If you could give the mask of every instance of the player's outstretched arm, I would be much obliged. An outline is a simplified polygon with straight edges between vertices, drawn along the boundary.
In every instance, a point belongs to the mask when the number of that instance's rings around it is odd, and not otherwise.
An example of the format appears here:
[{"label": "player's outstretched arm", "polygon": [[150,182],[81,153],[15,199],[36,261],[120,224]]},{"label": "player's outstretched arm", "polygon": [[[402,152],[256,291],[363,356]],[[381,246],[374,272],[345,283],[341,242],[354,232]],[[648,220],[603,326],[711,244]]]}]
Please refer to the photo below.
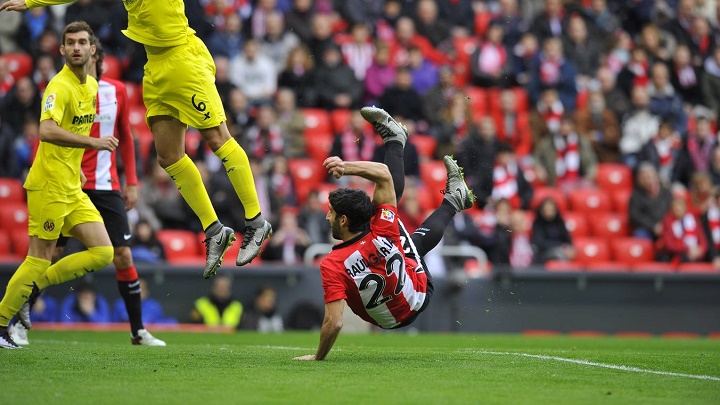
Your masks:
[{"label": "player's outstretched arm", "polygon": [[109,136],[108,137],[94,138],[75,134],[62,128],[52,119],[41,120],[39,131],[40,133],[40,140],[46,142],[65,147],[84,148],[99,150],[107,150],[112,151],[116,149],[118,145],[117,138]]},{"label": "player's outstretched arm", "polygon": [[296,360],[323,360],[331,350],[343,325],[343,316],[345,301],[341,299],[327,303],[325,306],[325,315],[321,331],[319,347],[315,355],[309,355],[293,358]]},{"label": "player's outstretched arm", "polygon": [[19,11],[21,12],[30,9],[43,6],[48,6],[64,4],[71,3],[77,0],[10,0],[0,6],[0,11]]},{"label": "player's outstretched arm", "polygon": [[386,165],[382,163],[361,161],[350,162],[346,162],[338,157],[334,156],[326,159],[323,164],[330,174],[336,178],[340,178],[344,175],[353,175],[365,178],[375,183],[375,187],[373,195],[373,201],[375,205],[388,204],[396,207],[396,197],[392,177],[389,170]]},{"label": "player's outstretched arm", "polygon": [[10,0],[0,5],[0,11],[15,11],[22,12],[27,10],[28,8],[24,0]]}]

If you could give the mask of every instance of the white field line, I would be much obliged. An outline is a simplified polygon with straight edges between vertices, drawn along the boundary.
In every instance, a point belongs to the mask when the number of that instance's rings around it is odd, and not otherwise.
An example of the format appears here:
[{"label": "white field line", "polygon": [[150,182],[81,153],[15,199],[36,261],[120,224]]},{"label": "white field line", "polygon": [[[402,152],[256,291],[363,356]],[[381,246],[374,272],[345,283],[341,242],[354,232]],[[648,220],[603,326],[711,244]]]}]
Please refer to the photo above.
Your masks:
[{"label": "white field line", "polygon": [[512,356],[539,359],[540,360],[547,360],[570,363],[581,365],[611,369],[637,373],[689,378],[703,380],[720,381],[720,377],[715,376],[680,373],[647,369],[629,366],[603,363],[594,362],[586,360],[544,355],[515,352],[484,351],[470,350],[471,353],[493,355]]}]

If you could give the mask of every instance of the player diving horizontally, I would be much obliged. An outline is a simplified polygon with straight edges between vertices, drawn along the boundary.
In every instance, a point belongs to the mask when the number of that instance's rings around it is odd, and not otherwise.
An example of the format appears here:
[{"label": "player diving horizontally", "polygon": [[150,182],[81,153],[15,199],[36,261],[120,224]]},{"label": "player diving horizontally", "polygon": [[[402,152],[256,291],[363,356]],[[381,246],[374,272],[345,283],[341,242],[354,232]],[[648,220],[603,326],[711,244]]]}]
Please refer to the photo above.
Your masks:
[{"label": "player diving horizontally", "polygon": [[[85,22],[75,22],[65,26],[59,51],[67,59],[61,71],[49,82],[44,94],[39,130],[40,142],[36,158],[31,167],[24,185],[27,191],[29,248],[26,258],[10,279],[0,306],[0,348],[20,348],[8,334],[8,323],[35,289],[39,290],[77,278],[87,273],[102,269],[113,261],[113,248],[101,216],[81,187],[81,162],[85,148],[104,151],[114,151],[118,145],[118,139],[114,137],[89,138],[95,116],[98,82],[87,73],[88,61],[96,49],[91,40],[95,35]],[[56,242],[61,233],[75,237],[86,246],[87,250],[70,255],[51,265],[51,261]]]},{"label": "player diving horizontally", "polygon": [[380,108],[366,107],[360,110],[364,118],[372,124],[383,139],[386,152],[384,163],[366,162],[345,162],[336,156],[326,159],[323,166],[336,178],[349,175],[360,176],[375,183],[372,199],[362,190],[343,188],[332,191],[329,196],[329,210],[326,217],[330,223],[333,237],[342,241],[322,260],[320,268],[325,301],[325,313],[317,354],[296,357],[295,360],[323,360],[329,353],[343,325],[343,312],[346,301],[352,311],[366,321],[385,329],[393,329],[410,325],[428,305],[434,290],[431,276],[422,258],[438,244],[447,226],[457,212],[472,207],[475,198],[463,179],[462,170],[450,156],[444,156],[447,178],[444,201],[411,236],[397,216],[397,204],[404,190],[404,149],[408,136],[407,130]]},{"label": "player diving horizontally", "polygon": [[[147,110],[146,119],[154,138],[159,165],[164,168],[174,181],[181,195],[201,221],[206,237],[206,263],[203,275],[206,279],[214,276],[222,263],[223,255],[235,240],[234,231],[220,223],[196,166],[185,153],[185,135],[188,125],[197,128],[208,145],[222,162],[245,211],[246,227],[241,247],[236,260],[238,267],[248,264],[260,253],[263,243],[272,233],[271,225],[262,216],[247,155],[228,131],[224,110],[215,85],[215,64],[206,46],[189,26],[185,13],[183,0],[123,0],[124,5],[128,13],[128,28],[122,32],[132,40],[144,45],[149,60],[145,66],[143,82],[143,100]],[[76,0],[10,0],[0,6],[0,11],[24,11],[32,8],[70,3]]]},{"label": "player diving horizontally", "polygon": [[[131,331],[131,343],[136,345],[165,346],[165,342],[155,337],[145,329],[142,319],[141,287],[131,253],[130,244],[131,233],[126,211],[133,208],[137,200],[137,182],[134,145],[129,122],[129,108],[126,89],[123,83],[115,80],[101,77],[104,52],[97,38],[93,36],[93,44],[96,48],[95,54],[91,56],[88,62],[88,74],[98,80],[99,89],[96,119],[89,136],[96,138],[111,136],[118,139],[126,180],[126,184],[122,191],[116,163],[117,151],[100,151],[89,149],[84,151],[82,162],[82,172],[87,180],[82,187],[102,217],[114,249],[113,263],[115,267],[118,289],[125,304]],[[12,329],[11,337],[20,345],[28,345],[27,332],[31,328],[30,310],[40,294],[39,290],[34,290],[27,303],[23,305],[17,315],[18,321]],[[56,256],[60,257],[67,238],[59,238],[57,246]]]}]

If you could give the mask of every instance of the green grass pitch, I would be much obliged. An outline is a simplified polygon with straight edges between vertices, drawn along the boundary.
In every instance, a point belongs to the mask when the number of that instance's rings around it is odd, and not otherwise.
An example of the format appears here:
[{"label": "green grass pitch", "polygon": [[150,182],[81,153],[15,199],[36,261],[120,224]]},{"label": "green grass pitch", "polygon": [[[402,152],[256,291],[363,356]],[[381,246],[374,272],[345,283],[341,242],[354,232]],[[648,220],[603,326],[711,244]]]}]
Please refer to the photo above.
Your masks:
[{"label": "green grass pitch", "polygon": [[720,340],[703,340],[544,337],[529,338],[516,335],[477,335],[403,334],[341,335],[327,360],[323,362],[294,362],[291,357],[314,353],[318,339],[318,333],[290,333],[278,335],[238,334],[155,333],[170,345],[163,348],[130,346],[128,333],[110,332],[66,332],[32,331],[29,349],[0,351],[0,367],[2,379],[1,404],[314,404],[720,404]]}]

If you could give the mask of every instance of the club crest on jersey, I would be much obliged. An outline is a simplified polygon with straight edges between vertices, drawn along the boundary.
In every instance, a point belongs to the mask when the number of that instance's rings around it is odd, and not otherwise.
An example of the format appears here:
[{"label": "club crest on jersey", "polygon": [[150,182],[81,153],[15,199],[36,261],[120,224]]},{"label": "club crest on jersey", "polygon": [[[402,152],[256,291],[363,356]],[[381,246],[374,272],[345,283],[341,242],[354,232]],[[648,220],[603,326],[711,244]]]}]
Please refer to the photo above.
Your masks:
[{"label": "club crest on jersey", "polygon": [[395,213],[392,211],[388,209],[382,209],[380,218],[383,220],[393,223],[395,218]]},{"label": "club crest on jersey", "polygon": [[49,94],[46,99],[43,110],[44,112],[50,110],[54,109],[56,99],[56,95],[54,94]]},{"label": "club crest on jersey", "polygon": [[44,224],[43,225],[43,229],[47,232],[51,232],[55,229],[55,225],[53,221],[51,220],[46,220]]}]

